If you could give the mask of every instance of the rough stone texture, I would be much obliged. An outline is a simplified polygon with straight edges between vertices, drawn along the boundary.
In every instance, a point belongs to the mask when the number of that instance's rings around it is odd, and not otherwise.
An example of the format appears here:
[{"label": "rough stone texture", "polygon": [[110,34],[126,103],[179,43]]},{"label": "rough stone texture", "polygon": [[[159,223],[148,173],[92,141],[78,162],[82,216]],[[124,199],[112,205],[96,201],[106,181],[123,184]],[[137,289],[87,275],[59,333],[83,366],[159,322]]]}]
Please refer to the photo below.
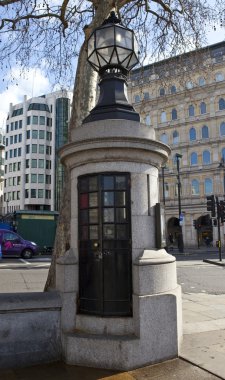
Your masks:
[{"label": "rough stone texture", "polygon": [[17,293],[12,294],[0,294],[0,368],[13,368],[57,360],[61,359],[60,321],[60,317],[61,301],[58,293]]}]

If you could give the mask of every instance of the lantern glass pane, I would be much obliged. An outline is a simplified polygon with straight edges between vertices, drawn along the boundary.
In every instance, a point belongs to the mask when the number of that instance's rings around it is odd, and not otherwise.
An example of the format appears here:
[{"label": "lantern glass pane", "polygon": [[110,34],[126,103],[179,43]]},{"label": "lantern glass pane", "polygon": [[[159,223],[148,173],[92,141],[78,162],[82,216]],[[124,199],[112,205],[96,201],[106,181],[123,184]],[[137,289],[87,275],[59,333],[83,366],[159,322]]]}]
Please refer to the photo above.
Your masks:
[{"label": "lantern glass pane", "polygon": [[94,52],[89,58],[88,56],[88,60],[96,66],[99,67],[99,62],[98,61],[96,52],[94,50]]},{"label": "lantern glass pane", "polygon": [[129,62],[131,57],[131,53],[122,63],[122,66],[126,68],[129,68]]},{"label": "lantern glass pane", "polygon": [[132,41],[133,35],[132,31],[119,27],[116,26],[115,28],[116,40],[116,45],[118,46],[125,47],[129,49],[132,49]]},{"label": "lantern glass pane", "polygon": [[108,62],[106,62],[106,60],[102,58],[100,54],[98,54],[98,55],[100,66],[101,67],[105,66]]},{"label": "lantern glass pane", "polygon": [[122,64],[127,58],[128,56],[129,58],[132,53],[132,51],[122,48],[117,47],[117,49],[116,47],[117,53],[119,57],[119,60]]},{"label": "lantern glass pane", "polygon": [[95,35],[93,34],[88,41],[88,56],[91,55],[92,51],[93,53],[94,47]]},{"label": "lantern glass pane", "polygon": [[96,30],[96,47],[97,49],[114,45],[114,26],[110,26],[110,27],[103,28],[99,30]]},{"label": "lantern glass pane", "polygon": [[136,54],[133,53],[131,59],[129,63],[128,68],[132,68],[134,65],[138,63],[138,60]]},{"label": "lantern glass pane", "polygon": [[100,49],[98,51],[98,54],[102,56],[102,58],[106,60],[107,62],[108,63],[111,57],[113,51],[113,47],[108,48]]},{"label": "lantern glass pane", "polygon": [[118,57],[115,50],[114,51],[110,61],[111,64],[118,64]]}]

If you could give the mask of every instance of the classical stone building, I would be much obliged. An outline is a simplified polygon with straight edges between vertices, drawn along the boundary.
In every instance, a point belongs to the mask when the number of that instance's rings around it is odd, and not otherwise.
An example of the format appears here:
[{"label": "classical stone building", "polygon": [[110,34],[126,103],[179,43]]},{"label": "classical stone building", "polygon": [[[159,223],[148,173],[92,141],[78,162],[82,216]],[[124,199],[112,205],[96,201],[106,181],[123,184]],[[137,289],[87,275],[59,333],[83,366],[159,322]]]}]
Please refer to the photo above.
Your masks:
[{"label": "classical stone building", "polygon": [[[225,167],[224,163],[225,155],[225,41],[193,52],[146,66],[132,71],[129,86],[129,96],[135,108],[141,115],[143,120],[146,124],[155,128],[158,139],[171,147],[172,151],[168,164],[162,171],[159,185],[161,197],[161,203],[165,205],[165,213],[167,232],[167,237],[171,237],[175,245],[180,228],[179,223],[177,164],[176,154],[183,156],[179,159],[179,167],[181,187],[181,207],[183,219],[182,226],[184,242],[184,246],[202,246],[206,244],[206,237],[214,246],[218,237],[218,228],[211,225],[210,214],[206,208],[206,196],[213,194],[223,200],[225,188]],[[224,228],[222,224],[221,229],[222,245],[224,241]],[[195,220],[198,230],[194,227]]]}]

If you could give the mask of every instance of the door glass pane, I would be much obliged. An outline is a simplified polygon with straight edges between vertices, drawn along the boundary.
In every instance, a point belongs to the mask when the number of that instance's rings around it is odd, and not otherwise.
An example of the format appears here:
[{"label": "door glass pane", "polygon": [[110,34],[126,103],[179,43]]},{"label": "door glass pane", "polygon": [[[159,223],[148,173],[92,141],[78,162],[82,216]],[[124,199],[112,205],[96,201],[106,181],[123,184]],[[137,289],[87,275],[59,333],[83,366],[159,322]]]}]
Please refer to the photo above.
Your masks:
[{"label": "door glass pane", "polygon": [[114,249],[114,241],[104,241],[103,244],[103,249]]},{"label": "door glass pane", "polygon": [[103,228],[103,238],[106,239],[114,239],[115,237],[115,226],[113,225],[104,225]]},{"label": "door glass pane", "polygon": [[114,208],[105,208],[103,211],[103,222],[114,222]]},{"label": "door glass pane", "polygon": [[103,195],[104,206],[113,206],[114,204],[114,193],[112,192],[104,192]]},{"label": "door glass pane", "polygon": [[125,206],[126,204],[126,195],[125,191],[120,191],[122,192],[116,192],[115,195],[115,205],[118,206]]},{"label": "door glass pane", "polygon": [[104,176],[103,179],[103,189],[105,189],[109,190],[114,189],[114,177],[112,176]]},{"label": "door glass pane", "polygon": [[126,187],[126,177],[122,176],[116,176],[116,189],[125,189]]},{"label": "door glass pane", "polygon": [[88,222],[88,210],[82,210],[80,213],[80,223],[83,224],[87,224]]},{"label": "door glass pane", "polygon": [[94,224],[98,223],[98,209],[90,209],[89,212],[89,223],[94,223]]},{"label": "door glass pane", "polygon": [[89,180],[89,191],[97,191],[97,176],[93,177],[90,177]]},{"label": "door glass pane", "polygon": [[119,239],[126,239],[128,238],[127,229],[127,225],[117,225],[116,228],[116,238]]},{"label": "door glass pane", "polygon": [[127,221],[127,215],[126,208],[117,208],[116,211],[116,222],[118,223],[122,223]]},{"label": "door glass pane", "polygon": [[97,192],[95,193],[90,193],[89,196],[89,207],[97,207],[98,205],[98,194]]},{"label": "door glass pane", "polygon": [[87,192],[88,190],[88,178],[83,178],[81,179],[80,180],[80,191],[83,192]]},{"label": "door glass pane", "polygon": [[90,241],[91,240],[98,239],[98,226],[96,225],[92,226],[89,226]]},{"label": "door glass pane", "polygon": [[86,194],[81,194],[80,197],[80,209],[88,208],[88,194],[84,193]]},{"label": "door glass pane", "polygon": [[86,226],[82,226],[81,229],[81,240],[88,240],[88,227]]}]

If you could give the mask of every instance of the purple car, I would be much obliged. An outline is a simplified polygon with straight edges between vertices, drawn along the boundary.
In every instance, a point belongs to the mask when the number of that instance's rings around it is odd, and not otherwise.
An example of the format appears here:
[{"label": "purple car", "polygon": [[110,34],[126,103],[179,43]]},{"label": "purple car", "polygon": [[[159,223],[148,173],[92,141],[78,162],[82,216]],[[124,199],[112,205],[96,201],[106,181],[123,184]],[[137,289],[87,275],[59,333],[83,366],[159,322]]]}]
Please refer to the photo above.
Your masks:
[{"label": "purple car", "polygon": [[39,250],[37,244],[33,242],[25,240],[20,236],[14,232],[5,230],[0,230],[0,245],[1,243],[2,256],[5,257],[13,256],[22,257],[26,259],[30,259],[33,255],[37,255]]}]

